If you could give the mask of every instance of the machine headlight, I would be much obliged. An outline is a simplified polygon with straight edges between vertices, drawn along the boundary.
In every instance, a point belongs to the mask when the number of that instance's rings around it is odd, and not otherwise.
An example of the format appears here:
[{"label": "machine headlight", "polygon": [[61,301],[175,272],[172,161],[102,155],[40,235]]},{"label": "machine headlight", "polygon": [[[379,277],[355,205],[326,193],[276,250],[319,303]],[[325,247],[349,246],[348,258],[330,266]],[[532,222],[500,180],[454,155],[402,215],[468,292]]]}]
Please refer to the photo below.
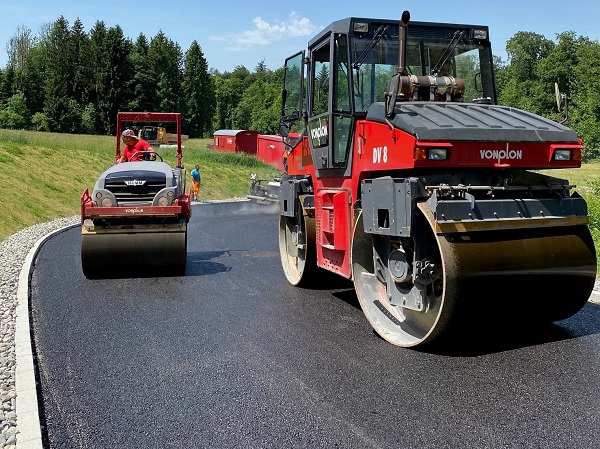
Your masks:
[{"label": "machine headlight", "polygon": [[106,197],[101,200],[101,205],[104,207],[112,207],[113,205],[111,198]]},{"label": "machine headlight", "polygon": [[157,202],[159,206],[168,206],[170,201],[169,200],[167,197],[161,196],[158,200]]},{"label": "machine headlight", "polygon": [[359,33],[367,33],[369,30],[369,24],[364,22],[355,22],[353,25],[353,31]]},{"label": "machine headlight", "polygon": [[432,148],[416,147],[414,156],[416,161],[417,160],[444,161],[448,159],[448,148]]},{"label": "machine headlight", "polygon": [[429,148],[427,154],[427,159],[432,160],[447,160],[447,149],[445,148]]},{"label": "machine headlight", "polygon": [[473,32],[473,39],[478,40],[487,40],[488,36],[487,30],[479,29],[474,29]]},{"label": "machine headlight", "polygon": [[567,161],[572,159],[572,153],[570,149],[555,149],[553,155],[553,159],[557,161]]}]

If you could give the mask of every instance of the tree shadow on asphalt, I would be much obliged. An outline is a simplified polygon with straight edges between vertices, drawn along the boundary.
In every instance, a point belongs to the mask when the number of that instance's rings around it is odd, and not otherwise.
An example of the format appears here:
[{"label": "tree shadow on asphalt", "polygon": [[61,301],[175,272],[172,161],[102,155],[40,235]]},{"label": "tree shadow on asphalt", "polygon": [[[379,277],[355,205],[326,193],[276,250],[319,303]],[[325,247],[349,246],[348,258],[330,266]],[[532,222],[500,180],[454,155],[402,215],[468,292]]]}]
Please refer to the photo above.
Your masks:
[{"label": "tree shadow on asphalt", "polygon": [[203,276],[216,274],[231,271],[231,267],[218,262],[215,262],[211,259],[227,256],[231,256],[231,251],[201,251],[199,252],[187,252],[186,276]]}]

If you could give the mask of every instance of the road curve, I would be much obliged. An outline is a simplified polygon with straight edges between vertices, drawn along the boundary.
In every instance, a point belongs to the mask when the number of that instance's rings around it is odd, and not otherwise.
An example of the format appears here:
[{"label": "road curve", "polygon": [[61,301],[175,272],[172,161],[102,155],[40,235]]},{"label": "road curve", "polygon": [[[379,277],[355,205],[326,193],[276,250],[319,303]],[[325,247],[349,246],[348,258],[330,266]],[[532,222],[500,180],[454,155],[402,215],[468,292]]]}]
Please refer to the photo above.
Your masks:
[{"label": "road curve", "polygon": [[386,447],[437,448],[562,447],[597,448],[600,435],[600,306],[591,303],[571,319],[530,332],[512,329],[509,316],[519,311],[507,306],[505,334],[482,340],[475,337],[458,347],[431,352],[395,348],[374,335],[361,312],[351,285],[338,279],[332,284],[326,276],[320,289],[306,290],[288,285],[281,270],[277,246],[277,215],[268,210],[230,204],[194,207],[188,242],[188,269],[185,277],[86,281],[81,272],[79,254],[80,237],[78,227],[49,238],[37,254],[30,281],[32,323],[46,448],[152,447],[201,448],[381,448]]}]

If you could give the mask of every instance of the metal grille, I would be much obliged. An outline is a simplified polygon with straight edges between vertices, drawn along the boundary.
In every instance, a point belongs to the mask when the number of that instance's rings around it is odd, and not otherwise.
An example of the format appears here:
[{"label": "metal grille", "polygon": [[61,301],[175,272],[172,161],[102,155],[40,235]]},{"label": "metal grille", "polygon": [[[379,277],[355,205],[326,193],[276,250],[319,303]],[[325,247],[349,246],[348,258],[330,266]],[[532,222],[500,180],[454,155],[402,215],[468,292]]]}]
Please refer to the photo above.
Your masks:
[{"label": "metal grille", "polygon": [[[152,202],[157,193],[161,190],[166,187],[166,177],[163,173],[151,172],[141,172],[124,172],[116,174],[106,178],[105,183],[105,189],[109,190],[116,198],[119,205],[147,204]],[[144,182],[142,185],[127,185],[126,181]]]},{"label": "metal grille", "polygon": [[316,194],[315,199],[315,207],[317,214],[315,218],[315,225],[316,243],[319,245],[323,245],[322,226],[320,217],[322,217],[322,213],[323,201],[322,196]]}]

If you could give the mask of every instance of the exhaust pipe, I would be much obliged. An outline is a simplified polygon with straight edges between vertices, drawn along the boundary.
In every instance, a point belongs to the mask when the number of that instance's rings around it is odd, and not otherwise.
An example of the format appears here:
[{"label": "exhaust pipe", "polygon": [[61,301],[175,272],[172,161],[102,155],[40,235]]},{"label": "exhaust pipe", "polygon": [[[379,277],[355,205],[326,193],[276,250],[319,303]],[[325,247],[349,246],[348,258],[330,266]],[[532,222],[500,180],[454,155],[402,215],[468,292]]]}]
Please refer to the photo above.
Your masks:
[{"label": "exhaust pipe", "polygon": [[400,84],[406,74],[406,32],[410,16],[409,10],[402,13],[401,21],[399,23],[399,44],[397,73],[392,77],[389,92],[386,92],[385,97],[385,113],[386,117],[391,118],[395,115],[395,106],[400,88]]},{"label": "exhaust pipe", "polygon": [[399,57],[397,71],[398,75],[405,75],[406,67],[406,44],[407,38],[406,36],[407,28],[410,18],[410,12],[406,10],[402,13],[401,20],[399,24]]}]

